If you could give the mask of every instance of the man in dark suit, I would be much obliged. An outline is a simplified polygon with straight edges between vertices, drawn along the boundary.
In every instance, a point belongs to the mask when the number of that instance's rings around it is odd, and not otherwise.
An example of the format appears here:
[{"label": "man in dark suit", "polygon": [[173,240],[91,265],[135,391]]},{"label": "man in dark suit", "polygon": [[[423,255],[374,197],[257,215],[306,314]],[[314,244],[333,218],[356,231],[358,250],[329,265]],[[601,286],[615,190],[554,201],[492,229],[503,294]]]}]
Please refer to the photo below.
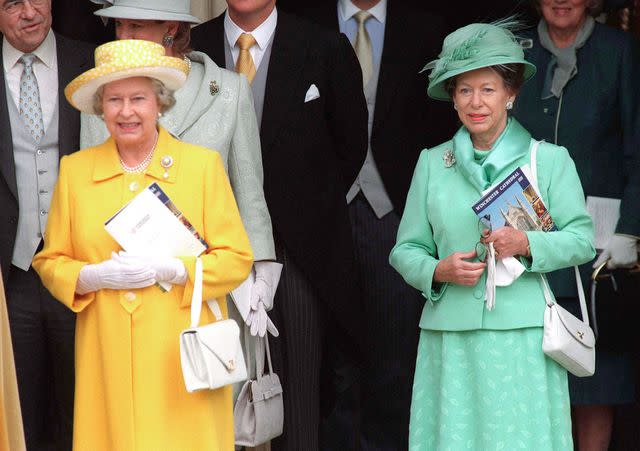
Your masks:
[{"label": "man in dark suit", "polygon": [[369,361],[373,365],[361,378],[361,423],[360,446],[366,450],[406,450],[412,384],[419,331],[418,324],[424,300],[420,293],[409,286],[388,264],[388,256],[395,242],[397,230],[414,168],[421,150],[438,144],[452,136],[455,126],[455,115],[443,103],[430,100],[426,95],[427,75],[420,72],[426,63],[438,57],[446,31],[441,17],[417,10],[398,0],[339,0],[316,5],[298,12],[326,27],[344,32],[353,45],[362,66],[364,90],[369,110],[369,150],[367,158],[347,196],[358,265],[362,274],[365,303],[364,320],[368,328],[366,348],[372,352]]},{"label": "man in dark suit", "polygon": [[353,248],[345,197],[365,158],[367,143],[366,106],[361,87],[361,76],[357,60],[349,43],[343,36],[276,10],[275,0],[228,0],[228,12],[192,30],[192,47],[206,53],[221,66],[244,73],[251,82],[260,129],[264,172],[264,191],[272,219],[278,259],[285,265],[274,303],[273,317],[281,335],[273,344],[276,369],[283,381],[285,412],[284,435],[274,442],[274,449],[318,451],[319,399],[319,377],[325,325],[333,322],[349,333],[342,346],[352,349],[356,341],[361,339],[362,309],[353,258]]},{"label": "man in dark suit", "polygon": [[71,449],[74,381],[74,315],[49,295],[31,266],[31,260],[41,246],[52,192],[57,177],[58,161],[61,156],[77,150],[79,141],[79,113],[64,101],[63,89],[74,77],[92,65],[92,48],[86,44],[68,40],[50,30],[52,18],[50,0],[34,0],[21,2],[0,0],[0,31],[3,35],[0,92],[0,212],[0,261],[4,278],[26,443],[29,450],[39,450],[54,446],[58,449]]}]

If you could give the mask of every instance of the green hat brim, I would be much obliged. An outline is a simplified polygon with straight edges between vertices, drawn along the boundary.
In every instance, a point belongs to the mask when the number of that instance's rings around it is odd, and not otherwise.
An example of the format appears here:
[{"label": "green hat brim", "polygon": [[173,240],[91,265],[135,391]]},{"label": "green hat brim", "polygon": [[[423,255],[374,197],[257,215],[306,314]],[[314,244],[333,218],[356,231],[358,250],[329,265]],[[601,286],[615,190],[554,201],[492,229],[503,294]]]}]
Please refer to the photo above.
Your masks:
[{"label": "green hat brim", "polygon": [[445,82],[449,79],[463,73],[487,67],[508,64],[523,64],[525,68],[524,73],[524,78],[525,82],[532,78],[536,72],[536,67],[531,63],[523,59],[514,59],[513,57],[499,56],[485,59],[461,68],[445,72],[436,79],[430,82],[427,90],[428,96],[434,99],[448,101],[452,100],[445,88]]}]

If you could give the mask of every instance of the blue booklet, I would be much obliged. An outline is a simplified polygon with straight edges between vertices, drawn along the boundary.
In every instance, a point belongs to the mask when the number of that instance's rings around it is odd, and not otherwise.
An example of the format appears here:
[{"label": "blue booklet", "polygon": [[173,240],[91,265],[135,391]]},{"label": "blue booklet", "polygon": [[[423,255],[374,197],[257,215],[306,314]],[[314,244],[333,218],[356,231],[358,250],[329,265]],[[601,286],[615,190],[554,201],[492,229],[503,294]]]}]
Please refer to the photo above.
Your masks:
[{"label": "blue booklet", "polygon": [[482,198],[472,206],[474,213],[478,216],[479,220],[487,229],[494,230],[506,226],[510,226],[522,231],[556,231],[557,229],[544,203],[539,194],[530,182],[531,173],[527,164],[526,166],[517,168],[504,179],[486,190]]}]

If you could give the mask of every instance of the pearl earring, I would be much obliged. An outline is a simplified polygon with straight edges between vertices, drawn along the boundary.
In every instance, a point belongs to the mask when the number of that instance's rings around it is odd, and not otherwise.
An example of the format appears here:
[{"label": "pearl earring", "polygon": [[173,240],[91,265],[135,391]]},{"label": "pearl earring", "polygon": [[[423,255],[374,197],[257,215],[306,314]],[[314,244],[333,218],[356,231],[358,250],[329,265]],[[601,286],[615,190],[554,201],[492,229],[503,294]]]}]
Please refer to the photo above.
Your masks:
[{"label": "pearl earring", "polygon": [[162,116],[162,112],[158,112],[157,115],[158,118],[161,118]]},{"label": "pearl earring", "polygon": [[513,107],[513,101],[508,101],[506,104],[506,110],[511,110]]},{"label": "pearl earring", "polygon": [[457,104],[454,103],[453,106],[454,110],[458,111],[457,110]]}]

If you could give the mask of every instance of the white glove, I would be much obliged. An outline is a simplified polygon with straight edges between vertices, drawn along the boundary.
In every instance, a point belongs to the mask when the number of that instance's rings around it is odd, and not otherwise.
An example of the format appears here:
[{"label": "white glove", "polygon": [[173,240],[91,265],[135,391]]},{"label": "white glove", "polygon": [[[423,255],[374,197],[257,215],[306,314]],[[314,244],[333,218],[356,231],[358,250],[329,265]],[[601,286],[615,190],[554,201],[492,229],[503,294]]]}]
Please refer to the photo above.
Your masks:
[{"label": "white glove", "polygon": [[507,258],[500,259],[496,261],[495,276],[495,285],[501,287],[510,285],[519,278],[521,274],[525,271],[525,267],[521,264],[519,260],[513,257],[505,257]]},{"label": "white glove", "polygon": [[609,269],[633,267],[638,261],[637,239],[630,236],[615,234],[610,239],[606,247],[601,253],[594,263],[592,268],[596,268],[608,261],[607,266]]},{"label": "white glove", "polygon": [[273,307],[273,301],[280,277],[282,269],[282,264],[276,262],[266,261],[256,261],[254,267],[256,276],[251,291],[251,304],[252,308],[258,305],[258,301],[262,302],[266,311],[270,311]]},{"label": "white glove", "polygon": [[124,251],[120,251],[113,259],[122,263],[149,265],[156,273],[156,282],[164,282],[175,285],[185,285],[188,274],[183,262],[179,258],[167,257],[136,256]]},{"label": "white glove", "polygon": [[97,264],[89,264],[84,266],[80,271],[76,287],[76,293],[82,295],[102,289],[135,289],[147,287],[156,283],[156,273],[151,267],[140,262],[124,262],[116,260],[117,254],[112,251],[112,258]]},{"label": "white glove", "polygon": [[252,301],[251,309],[245,321],[252,336],[257,336],[264,337],[267,331],[275,337],[279,337],[279,332],[268,316],[263,302],[258,300],[255,306]]},{"label": "white glove", "polygon": [[487,257],[486,261],[487,265],[487,271],[485,285],[485,296],[486,308],[490,311],[494,309],[496,296],[496,266],[495,251],[493,242],[490,242],[487,247]]}]

